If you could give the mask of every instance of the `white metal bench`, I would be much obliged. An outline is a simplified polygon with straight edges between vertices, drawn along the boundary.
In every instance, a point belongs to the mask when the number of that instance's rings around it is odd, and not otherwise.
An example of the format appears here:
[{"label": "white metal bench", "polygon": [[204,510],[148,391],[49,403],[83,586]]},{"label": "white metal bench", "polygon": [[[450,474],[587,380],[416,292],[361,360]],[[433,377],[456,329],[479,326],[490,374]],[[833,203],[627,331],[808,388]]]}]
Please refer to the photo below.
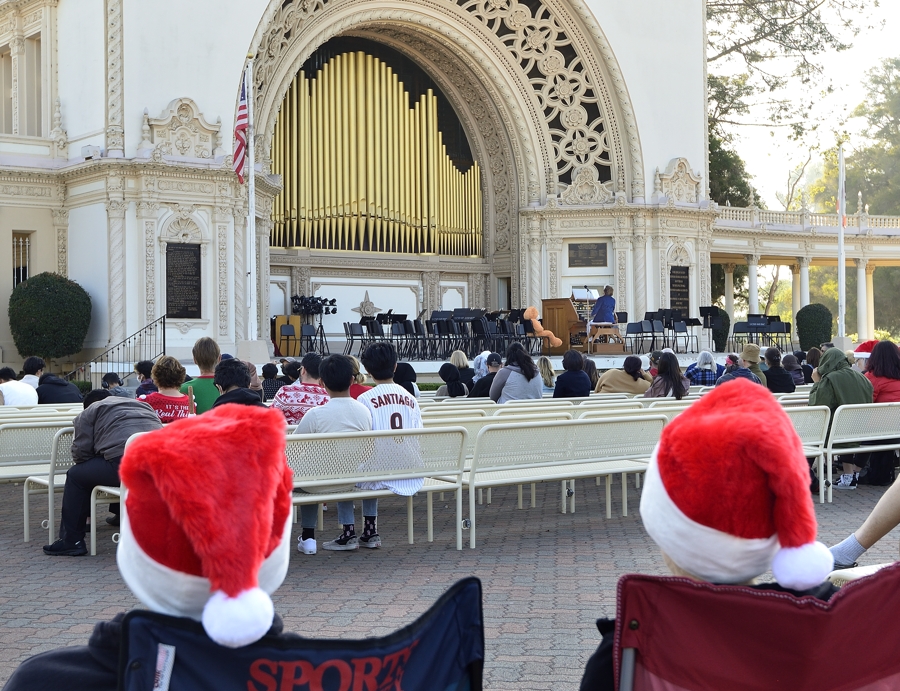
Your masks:
[{"label": "white metal bench", "polygon": [[56,421],[0,423],[0,483],[22,482],[31,475],[45,475],[49,473],[49,466],[56,433],[61,429],[71,427],[71,420],[56,420]]},{"label": "white metal bench", "polygon": [[66,427],[56,432],[50,458],[49,473],[45,476],[30,476],[25,480],[23,489],[24,525],[24,542],[30,542],[30,498],[35,495],[44,494],[48,495],[48,519],[41,522],[41,526],[49,530],[48,544],[53,544],[55,537],[55,493],[62,491],[65,482],[67,469],[74,464],[71,454],[71,447],[74,436],[74,428]]},{"label": "white metal bench", "polygon": [[826,406],[817,406],[813,407],[804,407],[786,408],[785,411],[790,419],[803,445],[804,453],[807,458],[812,457],[816,458],[819,483],[819,495],[820,503],[825,503],[825,486],[823,470],[824,458],[824,449],[827,439],[830,416],[830,409]]},{"label": "white metal bench", "polygon": [[[433,507],[432,494],[436,491],[455,491],[457,508],[456,523],[457,549],[462,549],[462,476],[465,470],[465,452],[467,432],[463,427],[449,427],[337,434],[291,435],[287,437],[286,454],[288,463],[294,473],[294,486],[305,491],[293,494],[294,505],[398,496],[388,489],[360,489],[357,484],[414,478],[425,478],[423,488],[427,501],[427,540],[433,542]],[[407,497],[408,542],[413,545],[413,497]]]},{"label": "white metal bench", "polygon": [[627,515],[627,474],[644,472],[666,422],[664,415],[641,416],[539,423],[523,423],[488,425],[479,432],[470,469],[462,480],[469,491],[470,547],[475,548],[475,493],[476,489],[552,481],[570,482],[569,488],[562,493],[563,512],[568,493],[573,513],[575,508],[574,479],[606,476],[607,517],[611,517],[611,475],[622,474],[623,515]]}]

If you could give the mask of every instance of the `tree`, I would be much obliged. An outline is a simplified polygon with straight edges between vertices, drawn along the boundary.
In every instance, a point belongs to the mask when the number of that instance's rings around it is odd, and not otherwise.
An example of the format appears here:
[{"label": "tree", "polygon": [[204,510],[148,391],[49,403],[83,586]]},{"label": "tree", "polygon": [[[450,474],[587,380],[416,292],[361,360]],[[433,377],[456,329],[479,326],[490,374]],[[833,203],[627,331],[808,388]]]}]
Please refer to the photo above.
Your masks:
[{"label": "tree", "polygon": [[757,194],[750,181],[750,176],[746,169],[745,162],[734,150],[728,147],[723,139],[711,131],[709,137],[710,199],[723,206],[727,205],[745,207],[751,206]]},{"label": "tree", "polygon": [[831,311],[823,304],[812,303],[798,310],[796,327],[801,349],[808,350],[812,347],[817,347],[822,343],[830,341],[832,337],[832,325],[833,319]]},{"label": "tree", "polygon": [[87,292],[79,285],[58,274],[52,273],[40,273],[17,285],[10,297],[8,309],[9,324],[17,350],[22,357],[37,355],[47,360],[64,357],[78,352],[82,349],[91,321],[91,301]]}]

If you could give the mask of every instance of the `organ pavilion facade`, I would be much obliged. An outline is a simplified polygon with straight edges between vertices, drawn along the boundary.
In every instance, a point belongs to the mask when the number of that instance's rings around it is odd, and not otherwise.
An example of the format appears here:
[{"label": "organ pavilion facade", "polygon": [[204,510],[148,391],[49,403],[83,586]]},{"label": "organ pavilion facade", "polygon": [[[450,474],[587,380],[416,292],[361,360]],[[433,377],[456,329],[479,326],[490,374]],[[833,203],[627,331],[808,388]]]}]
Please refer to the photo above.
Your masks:
[{"label": "organ pavilion facade", "polygon": [[[53,270],[78,281],[92,296],[94,313],[86,349],[96,353],[166,314],[169,352],[186,356],[195,339],[206,334],[233,352],[250,332],[248,298],[255,291],[259,334],[269,334],[269,317],[289,312],[292,294],[336,298],[338,309],[323,325],[330,334],[375,307],[408,314],[460,307],[515,308],[570,294],[573,287],[614,285],[620,309],[632,315],[670,306],[674,299],[694,316],[709,302],[711,252],[718,211],[708,203],[704,3],[699,0],[160,0],[0,0],[0,262],[0,293],[7,296],[18,279]],[[247,285],[248,197],[232,170],[233,128],[247,54],[253,55],[256,134],[256,286]],[[0,361],[19,363],[3,310],[0,316]]]}]

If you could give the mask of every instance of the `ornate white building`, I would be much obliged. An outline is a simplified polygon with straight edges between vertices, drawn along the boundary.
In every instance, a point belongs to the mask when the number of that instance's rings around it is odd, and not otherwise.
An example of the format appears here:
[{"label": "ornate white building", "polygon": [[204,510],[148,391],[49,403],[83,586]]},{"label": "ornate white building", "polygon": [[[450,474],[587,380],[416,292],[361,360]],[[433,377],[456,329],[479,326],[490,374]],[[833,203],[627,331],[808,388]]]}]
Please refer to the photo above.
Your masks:
[{"label": "ornate white building", "polygon": [[[268,335],[270,316],[289,312],[291,294],[338,298],[338,314],[326,317],[326,331],[341,332],[340,322],[357,320],[360,302],[413,314],[442,307],[518,307],[569,294],[573,287],[615,285],[619,308],[633,315],[670,306],[673,275],[679,274],[679,303],[688,302],[690,315],[709,302],[711,257],[725,264],[770,253],[756,226],[729,216],[717,232],[717,209],[708,202],[704,2],[698,0],[396,0],[0,0],[0,262],[0,293],[8,295],[17,279],[43,271],[57,271],[79,282],[92,296],[94,313],[86,349],[96,353],[168,313],[168,349],[183,356],[197,337],[208,334],[230,351],[248,336],[247,195],[231,169],[234,121],[247,54],[254,57],[257,170],[258,333]],[[3,309],[0,318],[0,361],[19,363]],[[792,258],[815,253],[816,244],[789,250]]]}]

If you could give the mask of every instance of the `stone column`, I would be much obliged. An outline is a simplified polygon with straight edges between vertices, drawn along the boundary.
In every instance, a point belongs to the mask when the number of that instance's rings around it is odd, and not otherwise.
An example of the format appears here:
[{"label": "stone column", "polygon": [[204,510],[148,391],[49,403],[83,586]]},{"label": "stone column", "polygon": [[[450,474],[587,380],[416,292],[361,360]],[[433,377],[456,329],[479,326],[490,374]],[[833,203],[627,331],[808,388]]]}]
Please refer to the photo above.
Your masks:
[{"label": "stone column", "polygon": [[228,252],[229,222],[231,218],[231,208],[223,206],[216,206],[214,212],[216,235],[216,254],[218,306],[217,316],[218,324],[218,334],[221,339],[227,339],[229,334],[230,319],[229,304],[228,270],[229,256]]},{"label": "stone column", "polygon": [[791,265],[792,277],[792,321],[795,328],[796,325],[796,317],[797,313],[801,307],[800,269],[799,265],[795,264]]},{"label": "stone column", "polygon": [[563,245],[561,240],[551,237],[546,244],[548,260],[549,288],[549,297],[554,298],[567,297],[570,295],[563,295],[561,291],[560,282],[560,272],[561,256]]},{"label": "stone column", "polygon": [[258,339],[267,342],[271,342],[269,324],[270,248],[269,242],[271,227],[271,220],[267,218],[256,217],[257,267],[257,317]]},{"label": "stone column", "polygon": [[157,284],[156,280],[157,238],[157,231],[159,204],[155,202],[143,201],[137,204],[137,218],[142,231],[145,281],[144,279],[145,295],[145,324],[149,324],[157,319]]},{"label": "stone column", "polygon": [[662,235],[656,235],[651,238],[653,248],[656,252],[658,256],[659,286],[659,301],[656,309],[666,309],[669,305],[668,282],[668,269],[666,256],[668,248],[668,238]]},{"label": "stone column", "polygon": [[106,0],[106,56],[107,60],[106,71],[107,102],[106,115],[106,142],[107,156],[111,158],[124,158],[124,120],[123,87],[124,80],[123,49],[123,0]]},{"label": "stone column", "polygon": [[[127,267],[125,248],[125,220],[127,203],[124,199],[124,179],[114,171],[106,180],[108,199],[106,206],[108,222],[108,250],[107,265],[115,267]],[[108,284],[110,344],[116,344],[126,339],[125,290],[125,270],[110,270],[108,274]]]},{"label": "stone column", "polygon": [[748,267],[748,288],[749,308],[748,312],[751,314],[759,314],[758,278],[758,267],[760,255],[746,255]]},{"label": "stone column", "polygon": [[868,333],[872,339],[875,337],[874,302],[874,293],[873,276],[876,267],[869,262],[866,269],[866,288],[869,298],[867,304],[867,319]]},{"label": "stone column", "polygon": [[[627,278],[627,255],[630,244],[629,238],[619,237],[615,237],[613,244],[616,258],[614,283],[616,289],[617,311],[628,311]],[[637,317],[631,315],[631,321],[636,321]]]},{"label": "stone column", "polygon": [[734,320],[734,273],[736,265],[732,263],[723,265],[725,273],[724,298],[725,308],[731,324]]},{"label": "stone column", "polygon": [[857,269],[857,325],[858,343],[870,339],[868,327],[868,308],[867,277],[866,272],[868,260],[864,258],[857,258],[855,262]]},{"label": "stone column", "polygon": [[532,215],[528,220],[529,230],[527,244],[527,253],[529,258],[528,267],[528,292],[523,307],[534,305],[540,310],[540,302],[542,295],[542,247],[543,243],[540,233],[540,218],[536,215]]},{"label": "stone column", "polygon": [[22,96],[23,84],[25,80],[24,60],[25,40],[22,36],[17,36],[9,42],[11,67],[11,83],[12,134],[17,135],[23,135],[27,130],[23,115],[25,110],[24,103]]},{"label": "stone column", "polygon": [[632,237],[632,246],[634,266],[634,321],[640,321],[647,310],[646,293],[647,288],[646,269],[646,238],[643,234],[646,223],[643,214],[635,214],[634,223],[635,233]]},{"label": "stone column", "polygon": [[809,269],[810,259],[806,257],[798,257],[798,262],[800,269],[800,308],[804,307],[810,304],[809,279]]},{"label": "stone column", "polygon": [[245,266],[245,238],[247,222],[247,209],[239,204],[232,208],[234,229],[233,236],[234,279],[235,341],[245,340],[247,336],[245,302],[247,275],[247,270]]},{"label": "stone column", "polygon": [[57,247],[57,273],[63,276],[68,276],[68,241],[69,211],[66,209],[52,209],[53,223],[56,235]]}]

